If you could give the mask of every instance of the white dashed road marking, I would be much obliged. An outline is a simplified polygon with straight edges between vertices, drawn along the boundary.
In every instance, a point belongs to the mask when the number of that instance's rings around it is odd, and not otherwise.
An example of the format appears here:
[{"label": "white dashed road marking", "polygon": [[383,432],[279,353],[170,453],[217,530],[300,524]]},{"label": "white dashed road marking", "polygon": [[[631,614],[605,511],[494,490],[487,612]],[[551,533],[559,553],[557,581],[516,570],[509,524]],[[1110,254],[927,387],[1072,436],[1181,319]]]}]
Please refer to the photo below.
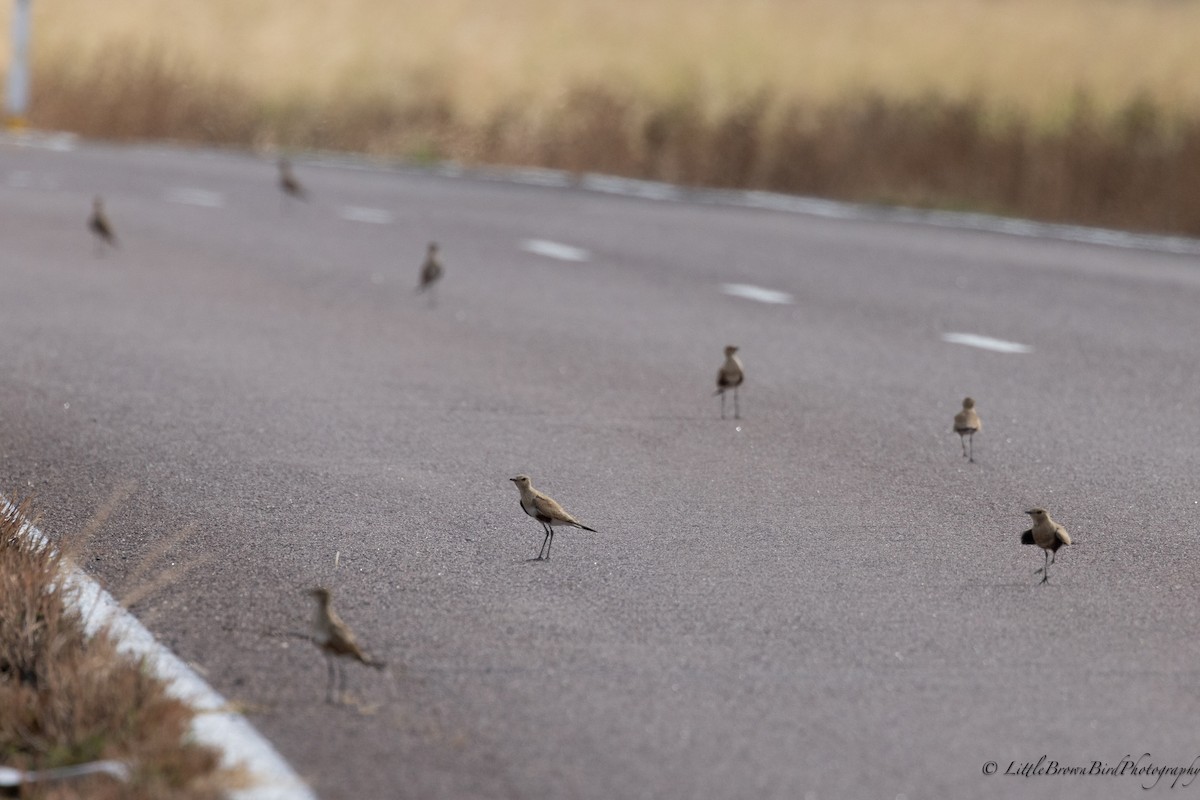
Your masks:
[{"label": "white dashed road marking", "polygon": [[733,296],[770,304],[794,304],[794,297],[788,293],[747,284],[721,284],[721,292]]},{"label": "white dashed road marking", "polygon": [[964,333],[943,333],[942,340],[949,343],[964,345],[1004,353],[1014,353],[1021,354],[1033,352],[1033,348],[1027,345],[980,335]]},{"label": "white dashed road marking", "polygon": [[219,192],[187,187],[179,187],[169,190],[165,198],[171,202],[208,208],[222,208],[225,204],[223,195]]},{"label": "white dashed road marking", "polygon": [[355,222],[386,225],[394,222],[394,215],[386,210],[367,207],[345,206],[339,209],[339,216],[344,220]]},{"label": "white dashed road marking", "polygon": [[534,254],[565,261],[578,262],[587,262],[591,255],[586,250],[568,245],[546,240],[530,239],[521,242],[521,249]]}]

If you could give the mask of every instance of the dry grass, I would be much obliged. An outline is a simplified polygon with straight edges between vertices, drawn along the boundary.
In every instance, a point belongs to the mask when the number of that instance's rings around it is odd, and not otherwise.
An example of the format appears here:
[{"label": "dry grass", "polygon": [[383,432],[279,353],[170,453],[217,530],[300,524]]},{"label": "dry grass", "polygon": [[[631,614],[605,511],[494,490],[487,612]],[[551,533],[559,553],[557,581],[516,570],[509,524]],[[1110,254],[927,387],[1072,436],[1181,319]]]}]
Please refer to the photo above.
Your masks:
[{"label": "dry grass", "polygon": [[130,764],[134,776],[129,783],[119,783],[107,776],[94,776],[51,784],[36,784],[22,790],[21,797],[155,800],[159,798],[215,799],[222,796],[223,775],[218,770],[218,755],[212,750],[187,741],[193,713],[185,704],[166,695],[161,682],[150,676],[140,663],[116,652],[114,643],[103,634],[88,639],[78,613],[68,604],[62,577],[68,565],[61,552],[41,546],[22,533],[22,521],[30,512],[28,501],[0,522],[0,764],[25,770],[37,770],[110,758]]},{"label": "dry grass", "polygon": [[[874,92],[900,100],[935,94],[951,99],[985,97],[1000,106],[1054,115],[1077,90],[1088,92],[1107,111],[1143,93],[1167,105],[1200,106],[1200,52],[1193,33],[1200,29],[1200,3],[1157,0],[862,0],[490,0],[342,0],[334,4],[323,0],[110,0],[101,4],[41,0],[34,4],[35,56],[42,65],[74,62],[81,71],[111,45],[154,48],[202,68],[196,76],[203,81],[231,78],[256,97],[305,97],[319,105],[344,94],[386,97],[401,104],[416,91],[445,96],[458,114],[480,122],[522,98],[532,108],[548,111],[576,86],[600,83],[660,104],[684,96],[705,98],[705,112],[720,112],[759,92],[824,104],[852,93]],[[0,3],[0,28],[10,5]]]},{"label": "dry grass", "polygon": [[111,138],[165,138],[263,147],[317,147],[413,158],[548,166],[715,186],[762,188],[856,200],[984,210],[1059,221],[1200,234],[1200,130],[1199,3],[1162,0],[864,0],[850,4],[839,0],[543,0],[414,2],[283,0],[116,0],[101,4],[35,3],[35,124]]}]

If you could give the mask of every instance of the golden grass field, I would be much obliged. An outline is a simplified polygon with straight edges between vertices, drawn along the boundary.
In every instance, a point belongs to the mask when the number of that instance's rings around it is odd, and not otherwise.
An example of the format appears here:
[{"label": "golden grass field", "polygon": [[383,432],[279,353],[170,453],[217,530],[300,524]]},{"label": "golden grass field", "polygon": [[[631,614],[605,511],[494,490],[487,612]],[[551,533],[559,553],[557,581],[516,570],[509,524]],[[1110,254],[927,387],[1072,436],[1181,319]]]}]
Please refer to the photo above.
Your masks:
[{"label": "golden grass field", "polygon": [[[106,0],[103,4],[38,0],[34,4],[34,125],[117,139],[164,138],[259,148],[329,148],[393,157],[519,164],[598,171],[702,185],[751,187],[866,201],[977,209],[1055,220],[1200,234],[1200,198],[1185,187],[1200,185],[1200,3],[1196,0],[514,0],[288,0]],[[11,12],[10,3],[0,0],[0,22]]]},{"label": "golden grass field", "polygon": [[853,91],[874,90],[891,97],[912,97],[931,92],[950,98],[981,96],[996,104],[1055,117],[1065,99],[1082,87],[1103,106],[1114,107],[1143,90],[1163,103],[1200,107],[1200,3],[1189,0],[593,0],[337,0],[106,0],[103,4],[39,0],[34,4],[35,56],[41,64],[71,62],[84,69],[110,47],[152,47],[201,69],[207,78],[226,77],[262,97],[304,95],[320,98],[346,93],[402,97],[434,86],[449,98],[457,113],[487,115],[517,100],[549,108],[575,85],[599,83],[664,102],[682,94],[702,97],[715,109],[725,108],[747,94],[760,91],[827,103]]}]

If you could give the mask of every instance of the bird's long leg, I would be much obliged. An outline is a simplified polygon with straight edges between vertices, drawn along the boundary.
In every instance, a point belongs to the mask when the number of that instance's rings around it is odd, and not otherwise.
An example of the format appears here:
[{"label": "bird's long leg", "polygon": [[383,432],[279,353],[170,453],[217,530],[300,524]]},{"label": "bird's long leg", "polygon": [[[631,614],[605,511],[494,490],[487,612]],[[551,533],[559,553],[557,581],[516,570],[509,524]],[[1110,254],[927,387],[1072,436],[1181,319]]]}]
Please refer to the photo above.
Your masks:
[{"label": "bird's long leg", "polygon": [[973,463],[973,432],[968,435],[968,440],[970,445],[969,452],[969,463]]},{"label": "bird's long leg", "polygon": [[346,674],[345,667],[339,660],[338,665],[339,685],[338,702],[345,702],[346,692]]},{"label": "bird's long leg", "polygon": [[1043,573],[1042,585],[1048,581],[1049,574],[1048,569],[1050,563],[1049,559],[1050,553],[1047,549],[1046,551],[1044,551],[1046,557],[1044,560],[1044,565],[1043,570],[1040,571]]},{"label": "bird's long leg", "polygon": [[726,403],[724,390],[719,392],[721,400],[721,419],[724,420],[725,418],[725,407]]},{"label": "bird's long leg", "polygon": [[326,696],[326,703],[332,702],[332,694],[336,678],[335,673],[336,669],[333,657],[327,653],[326,655],[328,678]]},{"label": "bird's long leg", "polygon": [[543,560],[543,554],[546,549],[547,543],[549,541],[551,533],[551,528],[542,522],[545,533],[545,536],[537,558],[536,560]]},{"label": "bird's long leg", "polygon": [[740,419],[740,413],[739,400],[738,387],[735,386],[734,390],[735,410],[735,419]]},{"label": "bird's long leg", "polygon": [[549,527],[549,539],[548,544],[546,550],[546,558],[547,562],[550,558],[550,552],[552,545],[554,533],[553,533],[553,527]]}]

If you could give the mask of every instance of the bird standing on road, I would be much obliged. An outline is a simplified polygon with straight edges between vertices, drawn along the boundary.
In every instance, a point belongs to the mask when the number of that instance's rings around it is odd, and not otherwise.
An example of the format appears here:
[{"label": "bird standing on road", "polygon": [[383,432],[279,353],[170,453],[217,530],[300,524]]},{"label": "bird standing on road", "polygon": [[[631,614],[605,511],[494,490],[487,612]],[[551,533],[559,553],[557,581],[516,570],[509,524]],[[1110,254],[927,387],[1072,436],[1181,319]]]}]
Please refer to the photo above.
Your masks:
[{"label": "bird standing on road", "polygon": [[115,248],[117,244],[116,236],[105,212],[102,197],[96,196],[93,201],[93,209],[88,221],[88,228],[97,238],[97,254],[102,255],[106,245]]},{"label": "bird standing on road", "polygon": [[[966,397],[962,402],[962,410],[957,413],[954,418],[954,432],[959,433],[963,451],[963,456],[969,458],[969,462],[973,464],[973,435],[981,429],[981,420],[975,409],[975,401],[970,397]],[[970,442],[970,451],[968,451],[968,442]]]},{"label": "bird standing on road", "polygon": [[510,479],[516,486],[520,494],[520,506],[525,513],[537,520],[543,527],[545,535],[538,557],[532,560],[549,560],[555,526],[568,526],[592,532],[596,531],[580,522],[565,510],[553,499],[532,487],[530,478],[524,474]]},{"label": "bird standing on road", "polygon": [[328,589],[318,587],[309,591],[310,596],[316,598],[317,606],[313,619],[314,641],[325,654],[328,667],[329,681],[326,694],[326,702],[332,702],[332,694],[335,678],[340,679],[338,697],[343,698],[345,691],[345,673],[338,658],[344,657],[354,659],[367,666],[381,670],[386,666],[384,662],[371,659],[362,651],[354,635],[330,605],[331,595]]},{"label": "bird standing on road", "polygon": [[[1021,543],[1025,545],[1036,545],[1044,550],[1045,562],[1043,568],[1036,570],[1035,574],[1043,573],[1042,584],[1047,583],[1049,574],[1048,567],[1055,562],[1057,550],[1062,546],[1072,544],[1071,538],[1064,527],[1053,520],[1045,509],[1038,507],[1025,512],[1033,518],[1033,527],[1022,534]],[[1055,554],[1053,559],[1050,554]]]},{"label": "bird standing on road", "polygon": [[422,265],[417,289],[418,293],[430,290],[430,305],[436,305],[436,298],[434,286],[442,277],[444,270],[439,255],[439,245],[435,242],[429,242],[426,258]]},{"label": "bird standing on road", "polygon": [[290,161],[286,158],[280,158],[277,163],[279,171],[279,185],[284,195],[285,210],[288,198],[295,198],[301,200],[307,200],[307,193],[305,189],[293,173]]},{"label": "bird standing on road", "polygon": [[725,420],[725,393],[727,389],[733,388],[735,408],[735,418],[740,420],[740,410],[738,400],[738,388],[744,380],[744,371],[742,363],[736,354],[740,348],[730,345],[725,347],[725,361],[718,373],[716,382],[717,388],[715,394],[721,396],[721,418]]}]

